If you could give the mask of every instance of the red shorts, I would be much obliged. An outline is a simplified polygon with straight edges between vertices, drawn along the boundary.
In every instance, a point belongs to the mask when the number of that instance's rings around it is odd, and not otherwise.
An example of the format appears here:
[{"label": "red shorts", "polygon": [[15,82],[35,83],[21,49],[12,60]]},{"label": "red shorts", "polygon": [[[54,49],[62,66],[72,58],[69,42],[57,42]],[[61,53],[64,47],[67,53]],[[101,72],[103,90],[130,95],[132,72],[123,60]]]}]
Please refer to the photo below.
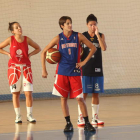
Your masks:
[{"label": "red shorts", "polygon": [[[53,92],[52,94],[55,95],[62,96],[66,98],[68,98],[68,94],[70,98],[83,98],[83,92],[82,85],[81,76],[70,76],[58,75],[57,73],[54,85]],[[70,92],[70,96],[69,94]]]}]

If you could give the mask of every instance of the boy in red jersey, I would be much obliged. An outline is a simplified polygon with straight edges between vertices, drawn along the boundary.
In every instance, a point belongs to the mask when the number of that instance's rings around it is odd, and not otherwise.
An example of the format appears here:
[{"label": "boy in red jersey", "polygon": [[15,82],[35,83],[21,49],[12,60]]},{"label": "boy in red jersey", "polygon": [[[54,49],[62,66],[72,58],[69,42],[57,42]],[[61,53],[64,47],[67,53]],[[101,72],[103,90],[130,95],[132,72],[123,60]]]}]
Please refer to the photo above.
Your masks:
[{"label": "boy in red jersey", "polygon": [[[68,95],[72,98],[76,98],[79,104],[83,114],[85,122],[86,122],[85,126],[85,130],[90,131],[95,131],[95,128],[89,123],[87,110],[83,97],[82,85],[81,80],[81,73],[80,68],[85,65],[90,58],[96,50],[95,46],[89,41],[80,33],[72,31],[72,20],[69,16],[64,16],[59,19],[59,23],[60,27],[63,31],[63,32],[56,36],[45,48],[42,52],[42,69],[43,67],[42,76],[43,78],[47,78],[48,73],[47,72],[45,64],[45,56],[48,49],[53,47],[58,44],[58,50],[60,51],[61,55],[61,59],[57,67],[56,78],[53,90],[53,94],[56,95],[61,96],[61,104],[63,112],[65,118],[67,123],[65,127],[64,132],[72,132],[73,130],[73,126],[70,120],[69,109],[67,103]],[[85,59],[84,61],[80,62],[80,45],[81,43],[85,43],[91,50],[89,54]]]},{"label": "boy in red jersey", "polygon": [[[24,92],[26,97],[27,115],[27,120],[30,122],[36,122],[36,121],[32,116],[32,104],[33,100],[32,96],[33,86],[32,72],[31,67],[31,63],[29,59],[31,56],[36,54],[40,52],[41,49],[40,49],[39,45],[29,38],[30,37],[24,36],[22,34],[22,28],[18,22],[11,22],[13,23],[9,23],[9,29],[13,35],[1,43],[0,44],[0,53],[7,55],[8,55],[9,59],[8,66],[8,76],[11,93],[13,94],[13,105],[15,110],[16,116],[15,124],[16,123],[22,123],[22,121],[20,111],[20,104],[19,102],[20,92],[22,88]],[[35,50],[30,53],[28,53],[28,45],[29,45],[35,49]],[[9,45],[10,45],[10,52],[8,52],[2,49],[4,48]]]}]

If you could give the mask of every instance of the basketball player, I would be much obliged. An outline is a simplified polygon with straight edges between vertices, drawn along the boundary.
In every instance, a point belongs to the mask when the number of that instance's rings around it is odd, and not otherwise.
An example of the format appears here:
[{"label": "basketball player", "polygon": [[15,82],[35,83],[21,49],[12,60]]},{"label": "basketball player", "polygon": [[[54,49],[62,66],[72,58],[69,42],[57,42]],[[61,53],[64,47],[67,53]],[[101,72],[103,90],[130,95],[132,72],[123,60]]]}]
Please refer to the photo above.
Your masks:
[{"label": "basketball player", "polygon": [[[53,92],[52,94],[56,95],[61,96],[61,104],[63,112],[65,118],[67,123],[64,132],[69,132],[73,131],[73,126],[70,120],[70,118],[69,109],[67,103],[68,95],[69,93],[70,98],[76,98],[79,104],[83,114],[85,122],[85,130],[90,131],[95,131],[95,129],[89,122],[88,117],[87,110],[83,97],[82,85],[81,80],[81,73],[80,68],[85,65],[90,58],[96,50],[95,46],[89,41],[81,34],[77,32],[72,31],[72,20],[69,16],[64,16],[59,19],[59,23],[60,27],[63,31],[63,32],[56,36],[45,48],[42,52],[42,69],[43,67],[42,76],[43,78],[47,78],[48,73],[47,72],[45,64],[45,58],[47,50],[57,45],[59,52],[60,50],[61,55],[61,59],[57,66],[56,73],[56,79],[54,85]],[[88,56],[81,63],[80,60],[80,44],[83,43],[87,45],[91,50]]]},{"label": "basketball player", "polygon": [[[11,92],[13,96],[13,104],[16,115],[16,118],[15,123],[22,123],[22,120],[20,110],[20,104],[19,102],[20,92],[22,88],[24,92],[26,97],[27,115],[27,120],[30,122],[36,122],[36,121],[32,116],[32,108],[33,100],[32,96],[33,86],[33,80],[32,76],[31,63],[29,58],[34,55],[40,52],[41,49],[40,49],[39,45],[29,38],[30,37],[24,36],[22,34],[22,28],[18,22],[11,22],[13,23],[9,23],[9,29],[13,35],[14,36],[11,36],[1,43],[0,44],[0,53],[7,55],[8,55],[9,59],[8,66],[8,76],[10,88]],[[28,53],[28,45],[29,45],[35,49],[35,50],[30,53]],[[10,52],[8,52],[2,49],[4,48],[9,45],[10,45]]]},{"label": "basketball player", "polygon": [[[105,42],[105,38],[104,34],[100,33],[99,33],[97,25],[97,18],[92,14],[90,14],[87,18],[87,23],[88,31],[83,33],[84,36],[92,43],[96,46],[97,50],[96,52],[91,58],[82,68],[82,76],[83,74],[82,80],[83,88],[84,98],[86,101],[87,94],[90,93],[92,94],[92,99],[91,103],[92,111],[92,120],[91,124],[95,125],[100,124],[104,124],[104,122],[98,119],[99,101],[99,93],[105,92],[104,91],[104,81],[102,63],[102,55],[101,51],[105,51],[107,47]],[[79,105],[78,106],[78,111],[79,115],[77,124],[80,125],[84,125],[85,123]],[[87,57],[90,52],[90,50],[86,44],[83,44],[84,53],[83,54],[82,61]]]}]

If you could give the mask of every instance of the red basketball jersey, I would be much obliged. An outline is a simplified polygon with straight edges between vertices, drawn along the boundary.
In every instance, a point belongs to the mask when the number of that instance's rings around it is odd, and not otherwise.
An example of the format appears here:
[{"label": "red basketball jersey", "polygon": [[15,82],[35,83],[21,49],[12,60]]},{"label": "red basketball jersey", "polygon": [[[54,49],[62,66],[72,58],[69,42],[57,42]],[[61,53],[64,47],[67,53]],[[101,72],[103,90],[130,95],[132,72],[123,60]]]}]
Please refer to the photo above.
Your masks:
[{"label": "red basketball jersey", "polygon": [[22,64],[31,65],[31,63],[28,56],[28,47],[27,38],[28,37],[24,36],[24,41],[20,43],[21,42],[17,42],[14,36],[11,36],[11,43],[10,50],[10,54],[12,58],[9,60],[8,65],[9,66],[11,66],[13,64]]}]

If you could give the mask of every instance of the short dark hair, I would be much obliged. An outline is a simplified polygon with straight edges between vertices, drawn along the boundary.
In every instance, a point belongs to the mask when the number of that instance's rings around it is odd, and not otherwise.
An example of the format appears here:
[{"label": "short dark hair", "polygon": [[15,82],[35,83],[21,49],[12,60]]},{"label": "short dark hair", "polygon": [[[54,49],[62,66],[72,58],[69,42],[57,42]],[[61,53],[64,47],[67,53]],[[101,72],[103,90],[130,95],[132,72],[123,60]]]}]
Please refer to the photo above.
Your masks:
[{"label": "short dark hair", "polygon": [[64,29],[60,26],[63,25],[63,27],[65,22],[66,24],[66,20],[68,20],[69,19],[72,23],[72,21],[71,17],[67,16],[62,16],[59,20],[59,25],[62,30]]},{"label": "short dark hair", "polygon": [[87,17],[86,21],[88,25],[88,22],[92,21],[96,21],[98,24],[97,20],[96,16],[95,16],[92,14],[91,14]]},{"label": "short dark hair", "polygon": [[15,23],[19,23],[17,22],[12,22],[10,23],[9,21],[9,25],[8,29],[9,31],[13,31],[13,26]]}]

